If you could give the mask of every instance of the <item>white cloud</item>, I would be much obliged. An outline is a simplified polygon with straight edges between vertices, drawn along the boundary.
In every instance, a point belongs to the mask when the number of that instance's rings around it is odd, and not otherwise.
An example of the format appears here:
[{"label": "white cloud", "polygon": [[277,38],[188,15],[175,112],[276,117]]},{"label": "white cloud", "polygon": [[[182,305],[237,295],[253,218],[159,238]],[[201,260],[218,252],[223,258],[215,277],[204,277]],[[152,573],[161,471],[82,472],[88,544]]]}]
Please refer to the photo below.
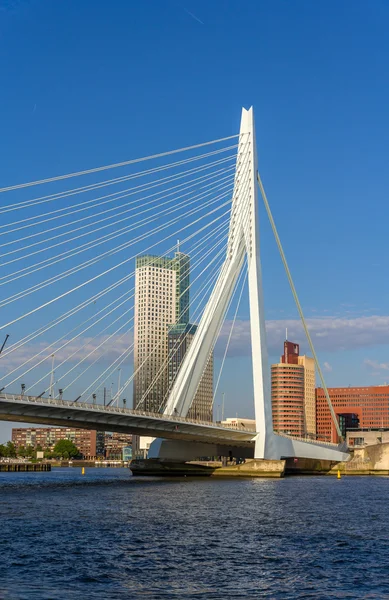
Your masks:
[{"label": "white cloud", "polygon": [[330,372],[333,370],[331,365],[329,364],[331,363],[325,362],[324,361],[323,366],[325,371]]},{"label": "white cloud", "polygon": [[[306,320],[314,345],[317,351],[333,352],[389,344],[389,316],[366,316],[351,318],[330,316],[326,317],[313,317]],[[302,350],[308,352],[306,338],[300,320],[296,319],[286,319],[284,320],[269,320],[266,324],[269,353],[272,355],[281,353],[286,327],[288,330],[288,338],[302,345]],[[250,333],[250,325],[248,321],[239,320],[235,323],[234,332],[231,340],[229,355],[242,355],[249,354],[251,350]],[[225,322],[222,329],[221,338],[215,351],[220,352],[220,347],[225,346],[232,322]]]},{"label": "white cloud", "polygon": [[[334,317],[314,317],[306,320],[317,352],[322,352],[345,350],[389,344],[389,316],[367,316],[348,318],[332,316]],[[6,351],[1,360],[1,367],[8,372],[30,358],[37,358],[24,368],[26,369],[45,357],[45,365],[50,365],[51,355],[54,351],[56,365],[66,360],[72,365],[85,357],[84,365],[88,365],[99,357],[99,363],[109,364],[121,355],[132,343],[133,337],[131,332],[123,336],[118,335],[110,336],[84,337],[73,341],[59,351],[55,344],[40,354],[48,345],[47,341],[27,345],[7,356]],[[301,322],[297,319],[268,320],[266,324],[269,354],[273,356],[282,354],[286,327],[289,339],[301,345],[302,352],[309,352]],[[229,348],[228,356],[249,356],[251,352],[250,322],[246,320],[236,320]],[[231,321],[225,321],[215,351],[218,357],[223,356],[231,326]],[[377,363],[366,359],[365,364],[376,371],[389,370],[389,363]],[[98,347],[101,346],[86,359],[86,355]],[[326,371],[332,370],[327,362]]]},{"label": "white cloud", "polygon": [[379,363],[378,361],[374,361],[369,359],[365,359],[364,362],[365,365],[371,368],[374,372],[373,374],[375,375],[379,374],[383,371],[389,371],[389,363]]},{"label": "white cloud", "polygon": [[66,346],[58,350],[58,347],[66,345],[66,340],[62,340],[59,344],[53,344],[47,351],[48,342],[42,342],[26,345],[8,355],[5,353],[2,357],[1,366],[8,372],[30,359],[35,359],[25,365],[25,370],[44,359],[45,361],[42,365],[51,364],[51,355],[55,353],[55,365],[57,366],[64,361],[71,363],[76,363],[85,358],[83,364],[87,365],[98,359],[102,362],[111,363],[130,347],[133,341],[133,337],[132,332],[124,335],[117,334],[112,336],[106,335],[94,337],[81,337],[68,343]]}]

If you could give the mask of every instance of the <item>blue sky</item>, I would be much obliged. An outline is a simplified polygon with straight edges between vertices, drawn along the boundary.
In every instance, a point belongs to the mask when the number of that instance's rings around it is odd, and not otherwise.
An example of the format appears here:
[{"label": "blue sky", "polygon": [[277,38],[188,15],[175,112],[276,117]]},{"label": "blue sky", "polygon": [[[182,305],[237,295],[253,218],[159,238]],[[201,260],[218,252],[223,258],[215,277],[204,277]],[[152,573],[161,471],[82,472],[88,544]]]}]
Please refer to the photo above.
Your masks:
[{"label": "blue sky", "polygon": [[[311,322],[322,364],[327,363],[327,385],[372,384],[389,380],[389,286],[386,275],[388,202],[389,63],[389,4],[385,1],[364,2],[340,0],[282,2],[278,0],[239,2],[194,0],[92,1],[58,3],[38,0],[0,0],[0,123],[1,141],[0,186],[8,185],[102,165],[234,134],[238,130],[241,106],[255,105],[259,166],[304,310]],[[262,210],[261,223],[266,316],[269,322],[270,361],[276,360],[285,325],[306,351],[293,302],[272,235]],[[250,367],[247,357],[246,311],[242,306],[241,343],[237,343],[230,370],[243,376],[226,378],[227,410],[233,414],[239,397],[238,413],[250,414],[250,390],[245,384]],[[0,424],[0,439],[9,437],[9,425]]]}]

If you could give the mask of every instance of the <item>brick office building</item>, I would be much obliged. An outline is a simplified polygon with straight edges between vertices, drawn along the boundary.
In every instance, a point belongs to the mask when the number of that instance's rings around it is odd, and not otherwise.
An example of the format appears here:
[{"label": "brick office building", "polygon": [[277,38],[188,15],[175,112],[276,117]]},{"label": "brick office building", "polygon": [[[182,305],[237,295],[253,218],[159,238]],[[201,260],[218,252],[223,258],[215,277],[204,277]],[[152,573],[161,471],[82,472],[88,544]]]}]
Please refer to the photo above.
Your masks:
[{"label": "brick office building", "polygon": [[[331,401],[339,422],[343,437],[346,437],[346,430],[361,428],[389,428],[389,385],[381,385],[379,386],[355,387],[328,388]],[[318,439],[328,441],[337,442],[336,430],[333,423],[323,388],[316,388],[316,422]]]}]

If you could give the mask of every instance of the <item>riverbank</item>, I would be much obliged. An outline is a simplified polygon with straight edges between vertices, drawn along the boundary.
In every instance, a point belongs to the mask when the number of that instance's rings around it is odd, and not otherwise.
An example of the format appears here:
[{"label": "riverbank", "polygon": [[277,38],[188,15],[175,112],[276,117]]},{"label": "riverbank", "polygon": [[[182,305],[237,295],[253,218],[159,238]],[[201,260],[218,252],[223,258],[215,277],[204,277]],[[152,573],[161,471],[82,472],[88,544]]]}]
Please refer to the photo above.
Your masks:
[{"label": "riverbank", "polygon": [[6,462],[0,462],[0,472],[7,472],[11,473],[20,472],[51,472],[51,463],[45,463],[11,462],[10,463]]},{"label": "riverbank", "polygon": [[119,468],[126,467],[130,464],[125,461],[114,461],[92,460],[64,460],[60,461],[52,461],[51,463],[53,467],[74,467],[97,468]]}]

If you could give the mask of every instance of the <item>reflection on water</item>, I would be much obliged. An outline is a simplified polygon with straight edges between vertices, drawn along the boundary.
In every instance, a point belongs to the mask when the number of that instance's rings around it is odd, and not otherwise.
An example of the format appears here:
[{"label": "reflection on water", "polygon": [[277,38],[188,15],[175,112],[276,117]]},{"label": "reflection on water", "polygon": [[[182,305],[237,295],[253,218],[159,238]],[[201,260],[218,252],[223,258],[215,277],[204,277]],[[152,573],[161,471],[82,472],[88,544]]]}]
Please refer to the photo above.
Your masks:
[{"label": "reflection on water", "polygon": [[79,469],[55,469],[50,473],[0,473],[0,539],[1,545],[0,598],[5,600],[110,599],[136,598],[159,599],[177,598],[210,599],[238,598],[301,599],[389,599],[389,478],[345,478],[339,481],[331,477],[286,478],[282,480],[249,479],[243,480],[182,479],[168,480],[133,478],[127,469],[87,469],[84,477]]}]

